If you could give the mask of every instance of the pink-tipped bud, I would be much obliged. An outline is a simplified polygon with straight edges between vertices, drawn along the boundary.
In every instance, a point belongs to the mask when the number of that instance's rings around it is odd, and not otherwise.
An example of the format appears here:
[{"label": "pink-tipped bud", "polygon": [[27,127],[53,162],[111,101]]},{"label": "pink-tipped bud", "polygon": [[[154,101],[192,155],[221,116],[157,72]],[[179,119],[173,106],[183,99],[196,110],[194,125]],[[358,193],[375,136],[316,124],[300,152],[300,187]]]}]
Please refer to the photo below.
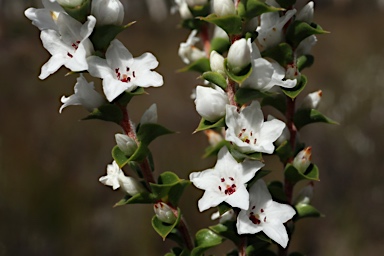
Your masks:
[{"label": "pink-tipped bud", "polygon": [[172,224],[176,221],[177,218],[176,217],[170,206],[163,202],[159,202],[155,204],[154,205],[154,211],[158,219],[165,223]]},{"label": "pink-tipped bud", "polygon": [[300,173],[304,173],[307,169],[311,163],[311,147],[308,147],[303,150],[299,152],[293,160],[292,164]]},{"label": "pink-tipped bud", "polygon": [[209,144],[212,146],[215,146],[223,140],[223,136],[221,134],[210,129],[206,130],[204,130],[205,135],[208,137]]},{"label": "pink-tipped bud", "polygon": [[301,103],[301,108],[312,109],[317,109],[322,97],[322,90],[318,90],[318,91],[308,94],[303,100],[302,105]]}]

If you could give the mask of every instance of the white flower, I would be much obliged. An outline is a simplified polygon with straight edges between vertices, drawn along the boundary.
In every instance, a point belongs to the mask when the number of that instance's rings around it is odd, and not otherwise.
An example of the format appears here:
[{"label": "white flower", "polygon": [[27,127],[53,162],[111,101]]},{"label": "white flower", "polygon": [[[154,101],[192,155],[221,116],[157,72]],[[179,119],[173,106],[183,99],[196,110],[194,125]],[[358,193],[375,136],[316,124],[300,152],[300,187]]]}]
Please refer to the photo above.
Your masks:
[{"label": "white flower", "polygon": [[311,22],[312,24],[314,13],[314,2],[312,1],[310,1],[299,11],[296,17],[296,20],[303,21],[310,24]]},{"label": "white flower", "polygon": [[176,221],[177,218],[176,217],[170,206],[163,202],[159,202],[155,204],[154,205],[154,211],[158,219],[165,223],[172,224]]},{"label": "white flower", "polygon": [[125,176],[123,172],[119,167],[115,161],[113,161],[113,163],[107,166],[107,175],[99,178],[99,181],[105,185],[110,186],[115,190],[119,188],[120,187],[128,194],[132,196],[145,191],[145,188],[134,178]]},{"label": "white flower", "polygon": [[284,41],[284,35],[283,28],[287,22],[291,19],[296,12],[296,9],[287,11],[281,18],[278,12],[274,12],[264,13],[261,16],[261,23],[257,30],[259,34],[257,38],[259,43],[263,50],[275,46],[280,43]]},{"label": "white flower", "polygon": [[97,25],[111,25],[109,24],[117,25],[121,25],[123,21],[124,17],[124,8],[122,4],[119,0],[93,0],[92,2],[91,13],[95,17],[97,21]]},{"label": "white flower", "polygon": [[96,108],[100,107],[105,101],[103,97],[96,91],[94,89],[94,83],[92,82],[88,83],[82,74],[77,78],[77,82],[74,87],[74,94],[68,97],[62,96],[61,101],[64,104],[60,108],[59,112],[61,113],[64,108],[70,105],[81,105],[86,108],[90,113]]},{"label": "white flower", "polygon": [[214,122],[220,119],[221,117],[225,116],[226,106],[229,102],[228,98],[226,94],[220,87],[216,86],[215,89],[208,87],[201,86],[197,86],[196,91],[196,97],[195,101],[196,107],[196,111],[205,119],[211,122]]},{"label": "white flower", "polygon": [[253,101],[250,106],[245,107],[240,113],[237,111],[237,107],[233,106],[227,105],[226,110],[226,124],[228,128],[226,132],[226,139],[236,145],[239,150],[244,153],[257,152],[272,154],[275,148],[273,143],[282,133],[285,126],[285,123],[277,119],[264,122],[264,118],[258,101]]},{"label": "white flower", "polygon": [[142,124],[151,123],[157,123],[158,116],[157,113],[157,105],[154,103],[144,112],[141,118],[140,122],[141,126]]},{"label": "white flower", "polygon": [[76,7],[83,4],[83,2],[84,2],[88,0],[56,0],[60,5],[68,7]]},{"label": "white flower", "polygon": [[205,191],[204,195],[198,202],[198,207],[200,212],[216,206],[225,201],[233,207],[237,207],[243,209],[248,209],[249,197],[248,191],[246,189],[245,183],[252,179],[257,171],[265,165],[258,161],[246,161],[239,163],[233,158],[226,147],[223,147],[218,154],[218,160],[214,168],[205,170],[201,172],[194,172],[190,174],[189,178],[196,187]]},{"label": "white flower", "polygon": [[213,0],[213,11],[217,16],[221,16],[232,15],[236,14],[236,11],[235,6],[233,0]]},{"label": "white flower", "polygon": [[122,43],[115,38],[111,43],[106,52],[106,60],[96,56],[91,56],[87,59],[89,66],[88,70],[91,75],[103,79],[103,89],[107,99],[111,102],[122,93],[125,91],[131,91],[138,87],[151,87],[149,86],[158,87],[163,85],[163,79],[161,75],[151,69],[158,67],[158,62],[155,56],[150,53],[145,53],[139,57],[134,58],[127,48]]},{"label": "white flower", "polygon": [[320,103],[322,96],[322,90],[319,90],[312,93],[309,93],[303,100],[301,105],[300,108],[313,109],[317,109]]},{"label": "white flower", "polygon": [[52,2],[49,0],[42,0],[42,2],[44,8],[35,9],[37,8],[28,8],[24,13],[26,17],[32,21],[32,24],[39,28],[41,30],[52,29],[57,31],[58,27],[56,23],[58,18],[59,13],[61,12],[65,13],[65,12],[61,6],[56,2]]},{"label": "white flower", "polygon": [[208,130],[204,130],[204,134],[207,136],[209,144],[214,147],[215,146],[223,140],[223,135],[211,129],[206,129]]},{"label": "white flower", "polygon": [[225,39],[229,41],[229,39],[228,35],[223,29],[218,26],[215,26],[214,29],[213,33],[212,38],[221,38]]},{"label": "white flower", "polygon": [[298,153],[295,157],[292,162],[292,164],[300,173],[304,173],[311,163],[311,147],[308,147]]},{"label": "white flower", "polygon": [[229,49],[227,57],[228,65],[232,72],[236,74],[238,73],[248,65],[250,64],[251,60],[251,58],[249,46],[246,39],[242,38],[242,39],[238,40],[233,43]]},{"label": "white flower", "polygon": [[60,13],[57,21],[58,31],[50,29],[42,31],[40,36],[44,47],[49,51],[52,56],[47,63],[44,64],[41,69],[40,79],[44,79],[58,70],[63,65],[74,72],[83,71],[88,69],[86,58],[93,53],[94,50],[91,42],[88,38],[92,32],[96,22],[96,19],[92,16],[88,16],[88,21],[84,24],[82,24],[65,13]]},{"label": "white flower", "polygon": [[213,49],[210,54],[210,66],[211,70],[220,74],[225,77],[226,77],[225,69],[224,64],[224,57],[215,51]]},{"label": "white flower", "polygon": [[176,7],[175,5],[171,10],[172,14],[173,13],[178,10],[180,15],[182,19],[189,19],[193,18],[193,16],[189,9],[189,8],[185,0],[175,0]]},{"label": "white flower", "polygon": [[199,59],[206,57],[205,52],[199,49],[195,46],[196,43],[200,41],[200,40],[196,35],[198,31],[197,30],[193,30],[188,37],[186,42],[181,42],[178,50],[178,54],[182,60],[185,64],[189,64]]},{"label": "white flower", "polygon": [[253,184],[249,191],[250,197],[250,201],[248,210],[241,210],[238,216],[236,225],[238,234],[254,234],[262,231],[270,238],[284,248],[287,246],[289,238],[285,228],[284,223],[291,219],[296,213],[294,209],[290,205],[277,203],[278,202],[273,201],[266,185],[263,180],[259,180]]},{"label": "white flower", "polygon": [[255,44],[248,39],[247,43],[250,50],[252,69],[250,76],[241,84],[241,87],[248,88],[256,89],[262,91],[267,91],[271,90],[275,86],[280,86],[286,88],[292,88],[296,86],[297,80],[285,79],[286,72],[284,68],[280,66],[277,62],[273,61],[267,61],[266,59],[262,58],[259,50]]},{"label": "white flower", "polygon": [[127,156],[131,156],[136,150],[138,146],[135,140],[124,134],[115,134],[115,138],[117,145],[122,152]]},{"label": "white flower", "polygon": [[317,43],[317,38],[315,35],[311,35],[300,42],[295,51],[296,55],[299,57],[303,55],[310,54],[311,52],[312,47]]}]

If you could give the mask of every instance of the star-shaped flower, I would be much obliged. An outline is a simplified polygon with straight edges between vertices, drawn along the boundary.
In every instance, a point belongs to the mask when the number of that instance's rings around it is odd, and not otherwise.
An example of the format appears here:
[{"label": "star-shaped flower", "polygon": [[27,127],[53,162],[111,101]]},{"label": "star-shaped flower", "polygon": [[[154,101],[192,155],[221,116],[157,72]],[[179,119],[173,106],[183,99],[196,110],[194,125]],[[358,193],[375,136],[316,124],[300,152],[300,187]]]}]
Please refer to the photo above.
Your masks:
[{"label": "star-shaped flower", "polygon": [[107,99],[111,102],[122,93],[125,91],[131,91],[139,87],[151,87],[149,86],[158,87],[163,85],[163,79],[161,75],[151,69],[158,67],[158,62],[155,56],[150,53],[145,53],[139,57],[134,58],[127,48],[118,40],[114,39],[111,43],[106,52],[106,59],[95,56],[91,56],[87,59],[89,66],[88,70],[91,75],[103,79],[103,89]]},{"label": "star-shaped flower", "polygon": [[58,70],[63,65],[74,72],[83,71],[88,69],[86,58],[93,53],[94,50],[91,42],[88,38],[92,32],[96,22],[96,19],[92,16],[88,16],[88,20],[86,23],[82,24],[65,13],[59,13],[57,21],[58,31],[50,29],[44,30],[41,33],[41,39],[44,47],[49,51],[52,56],[47,63],[44,64],[41,69],[40,79],[44,79]]},{"label": "star-shaped flower", "polygon": [[237,107],[228,105],[226,109],[226,124],[228,128],[226,131],[226,140],[227,140],[235,144],[240,151],[244,153],[257,152],[272,154],[274,150],[273,142],[281,135],[285,126],[285,123],[276,119],[264,122],[264,118],[258,101],[253,101],[250,106],[245,107],[239,114]]},{"label": "star-shaped flower", "polygon": [[294,209],[290,205],[278,203],[272,200],[272,198],[264,181],[263,180],[259,180],[253,184],[249,191],[250,197],[250,201],[248,210],[241,210],[238,216],[236,225],[238,234],[254,234],[262,231],[269,237],[284,248],[287,246],[289,238],[285,228],[284,223],[291,219],[296,213]]},{"label": "star-shaped flower", "polygon": [[206,57],[205,52],[194,45],[199,42],[200,38],[196,36],[198,31],[197,30],[193,30],[188,37],[186,42],[181,42],[178,51],[179,58],[180,57],[185,64],[189,64],[202,58]]},{"label": "star-shaped flower", "polygon": [[223,202],[229,203],[232,207],[237,207],[243,209],[248,209],[249,203],[249,195],[245,185],[245,183],[252,179],[257,171],[265,165],[258,161],[251,161],[247,160],[239,164],[231,155],[226,147],[223,147],[218,154],[218,160],[214,168],[205,170],[201,172],[194,172],[190,174],[189,178],[196,187],[205,191],[204,195],[198,202],[198,207],[201,212],[218,205]]},{"label": "star-shaped flower", "polygon": [[70,105],[81,105],[87,109],[90,113],[94,109],[99,107],[103,104],[105,100],[98,92],[94,90],[94,83],[92,82],[88,83],[82,74],[79,75],[81,76],[77,78],[77,82],[74,87],[74,94],[68,97],[62,96],[61,101],[64,104],[60,108],[59,112],[61,113],[64,108]]}]

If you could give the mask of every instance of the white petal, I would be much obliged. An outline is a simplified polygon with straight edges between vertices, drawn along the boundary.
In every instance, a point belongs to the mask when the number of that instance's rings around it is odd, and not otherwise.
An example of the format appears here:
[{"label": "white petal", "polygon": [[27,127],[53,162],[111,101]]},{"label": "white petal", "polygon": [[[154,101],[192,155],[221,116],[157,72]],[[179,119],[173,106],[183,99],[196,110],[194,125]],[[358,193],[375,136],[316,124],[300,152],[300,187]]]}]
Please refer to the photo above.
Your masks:
[{"label": "white petal", "polygon": [[214,169],[209,169],[199,172],[194,172],[189,175],[190,180],[197,188],[205,190],[211,190],[216,189],[219,184],[218,185],[219,176],[219,172]]},{"label": "white petal", "polygon": [[202,198],[198,201],[198,207],[200,212],[204,211],[212,207],[214,207],[218,205],[222,202],[224,201],[225,197],[221,196],[223,195],[219,193],[214,191],[210,191],[206,190]]},{"label": "white petal", "polygon": [[119,68],[124,68],[124,69],[132,63],[133,59],[132,55],[129,51],[119,40],[115,39],[110,43],[110,45],[106,52],[106,59],[108,64],[112,69]]},{"label": "white petal", "polygon": [[48,50],[48,52],[52,55],[61,54],[65,56],[69,50],[74,50],[70,48],[66,45],[66,44],[61,41],[60,36],[57,31],[53,30],[45,30],[41,32],[40,37],[42,41],[44,48]]},{"label": "white petal", "polygon": [[140,122],[141,124],[150,123],[157,123],[158,116],[157,115],[157,105],[154,103],[145,111],[141,118]]},{"label": "white petal", "polygon": [[248,210],[249,206],[249,194],[247,190],[244,185],[245,184],[238,184],[238,185],[236,188],[236,192],[228,196],[227,197],[225,201],[233,207],[237,207],[244,210]]},{"label": "white petal", "polygon": [[80,34],[81,38],[88,38],[91,34],[92,33],[96,23],[96,18],[91,15],[87,17],[87,22],[86,22],[81,26],[79,34]]},{"label": "white petal", "polygon": [[249,219],[248,212],[247,210],[241,210],[238,216],[236,225],[237,229],[237,232],[239,235],[244,234],[254,234],[259,232],[263,229],[261,225],[257,225],[253,224],[251,220]]},{"label": "white petal", "polygon": [[245,183],[249,181],[255,176],[256,172],[260,170],[260,169],[265,165],[259,161],[256,161],[246,160],[241,164],[242,166],[242,183]]},{"label": "white petal", "polygon": [[103,89],[104,93],[109,101],[111,102],[117,97],[125,91],[127,90],[132,91],[135,87],[130,83],[128,83],[122,82],[109,76],[110,77],[105,77],[103,80]]},{"label": "white petal", "polygon": [[91,56],[87,58],[88,66],[88,72],[93,76],[99,78],[103,78],[116,76],[113,70],[111,69],[106,60],[96,56]]},{"label": "white petal", "polygon": [[137,73],[137,78],[132,81],[133,84],[140,87],[150,87],[150,86],[154,87],[158,87],[163,85],[163,78],[161,75],[154,71],[144,70],[138,70]]},{"label": "white petal", "polygon": [[53,20],[51,14],[51,12],[47,9],[42,9],[28,8],[24,13],[26,17],[32,21],[32,24],[39,28],[40,30],[44,30],[49,29],[57,30],[58,28],[56,24]]},{"label": "white petal", "polygon": [[75,42],[77,41],[81,41],[81,39],[83,39],[80,34],[80,30],[82,26],[82,24],[78,21],[66,14],[62,13],[60,13],[57,21],[58,29],[62,39],[66,44],[70,45]]},{"label": "white petal", "polygon": [[41,71],[41,75],[40,73],[39,78],[43,80],[43,79],[47,78],[50,74],[52,74],[58,70],[65,62],[67,60],[63,57],[65,56],[58,55],[54,55],[42,66]]},{"label": "white petal", "polygon": [[67,58],[67,60],[65,64],[66,67],[72,71],[76,72],[81,71],[87,70],[88,69],[88,65],[86,57],[86,51],[83,45],[84,44],[79,44],[78,48],[77,49],[72,56],[74,57],[70,58]]},{"label": "white petal", "polygon": [[270,223],[267,225],[263,225],[263,231],[266,235],[277,243],[284,248],[286,248],[289,239],[288,236],[285,226],[281,223]]},{"label": "white petal", "polygon": [[282,133],[285,127],[285,123],[279,120],[275,119],[273,120],[264,122],[260,130],[260,135],[257,144],[263,151],[259,151],[262,152],[272,154],[274,150],[274,147],[273,142],[277,140],[277,139]]}]

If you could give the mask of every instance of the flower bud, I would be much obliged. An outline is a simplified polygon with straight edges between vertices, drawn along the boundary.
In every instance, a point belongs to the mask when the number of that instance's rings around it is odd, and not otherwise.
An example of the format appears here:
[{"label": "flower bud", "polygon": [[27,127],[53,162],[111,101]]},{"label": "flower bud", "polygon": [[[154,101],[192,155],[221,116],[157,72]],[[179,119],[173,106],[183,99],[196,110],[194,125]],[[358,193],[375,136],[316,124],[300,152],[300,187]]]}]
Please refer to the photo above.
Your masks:
[{"label": "flower bud", "polygon": [[212,51],[210,55],[210,66],[211,70],[220,74],[226,77],[225,69],[224,64],[224,57],[215,51]]},{"label": "flower bud", "polygon": [[247,66],[251,63],[251,58],[250,51],[249,47],[245,38],[241,38],[243,39],[238,40],[233,43],[229,49],[227,58],[229,67],[235,75],[239,73]]},{"label": "flower bud", "polygon": [[220,17],[221,16],[232,15],[236,14],[236,11],[235,6],[233,0],[213,0],[213,11],[216,15]]},{"label": "flower bud", "polygon": [[318,90],[318,91],[308,94],[303,100],[302,105],[301,103],[301,108],[308,109],[317,109],[322,97],[322,90]]},{"label": "flower bud", "polygon": [[215,146],[223,140],[223,136],[219,133],[215,131],[211,130],[213,129],[207,129],[209,130],[204,130],[205,135],[208,137],[208,141],[210,145],[214,147]]},{"label": "flower bud", "polygon": [[177,219],[170,206],[163,202],[159,202],[155,204],[154,205],[154,211],[158,219],[165,223],[172,224],[177,220],[175,219]]},{"label": "flower bud", "polygon": [[187,41],[185,42],[180,43],[178,54],[182,60],[185,64],[189,64],[201,58],[205,58],[205,52],[196,47],[195,46],[196,43],[200,41],[200,40],[196,35],[198,31],[197,30],[193,30],[188,37]]},{"label": "flower bud", "polygon": [[219,211],[216,212],[211,215],[211,220],[214,220],[219,219],[219,223],[223,223],[227,221],[235,220],[235,213],[233,209],[231,209],[225,212],[221,215],[220,215]]},{"label": "flower bud", "polygon": [[300,73],[300,72],[297,67],[296,63],[290,63],[292,64],[288,64],[286,68],[285,77],[286,79],[290,79],[293,80],[299,78],[301,74]]},{"label": "flower bud", "polygon": [[115,134],[115,138],[117,145],[122,152],[127,156],[131,156],[136,151],[137,147],[138,147],[136,142],[135,141],[135,140],[124,134]]},{"label": "flower bud", "polygon": [[292,164],[300,173],[304,173],[311,163],[311,147],[308,147],[298,153],[293,160]]},{"label": "flower bud", "polygon": [[157,115],[157,105],[154,103],[145,111],[141,118],[140,122],[141,126],[142,124],[151,123],[157,123],[158,116]]},{"label": "flower bud", "polygon": [[313,182],[310,182],[308,185],[303,188],[295,198],[294,201],[294,205],[301,204],[309,204],[313,196],[314,184]]},{"label": "flower bud", "polygon": [[311,1],[305,5],[296,16],[296,20],[302,21],[310,24],[311,22],[312,24],[314,13],[314,3],[315,2]]},{"label": "flower bud", "polygon": [[141,183],[136,179],[132,177],[126,176],[125,175],[121,173],[118,178],[120,186],[125,192],[131,196],[141,193],[145,191],[145,189]]},{"label": "flower bud", "polygon": [[93,0],[92,2],[91,13],[95,17],[97,21],[97,25],[120,25],[123,23],[124,15],[124,8],[122,4],[119,0]]},{"label": "flower bud", "polygon": [[83,2],[85,2],[88,0],[57,0],[56,2],[60,4],[61,6],[70,7],[76,7],[83,4]]},{"label": "flower bud", "polygon": [[315,35],[312,35],[308,37],[301,41],[295,51],[297,56],[300,57],[300,56],[310,54],[311,52],[312,47],[317,43],[317,39]]},{"label": "flower bud", "polygon": [[226,105],[230,103],[226,94],[220,87],[216,87],[216,89],[201,86],[197,86],[196,91],[196,97],[195,101],[196,107],[197,112],[205,119],[211,122],[215,122],[222,117],[225,116],[226,110]]}]

